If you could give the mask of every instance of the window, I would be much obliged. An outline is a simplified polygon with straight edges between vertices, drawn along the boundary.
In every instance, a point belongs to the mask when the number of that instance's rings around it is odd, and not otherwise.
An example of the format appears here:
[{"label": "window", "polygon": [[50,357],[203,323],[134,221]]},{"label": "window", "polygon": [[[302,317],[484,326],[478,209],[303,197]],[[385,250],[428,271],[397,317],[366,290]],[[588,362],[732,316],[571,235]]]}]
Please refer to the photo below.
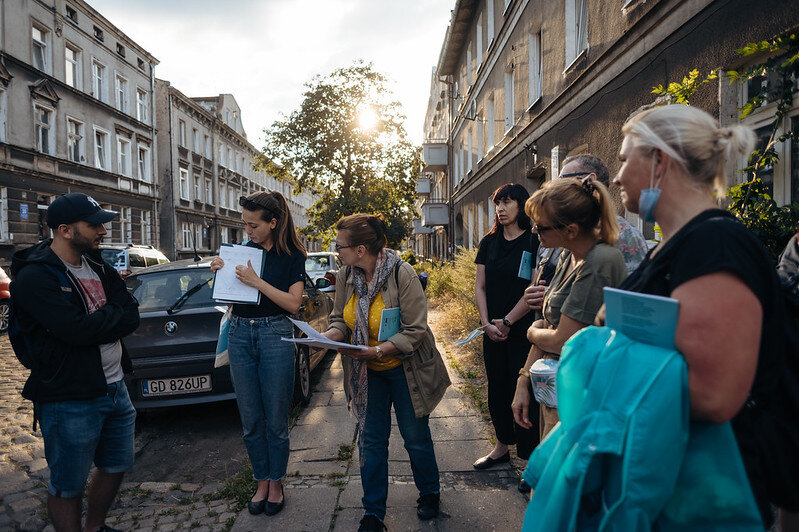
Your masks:
[{"label": "window", "polygon": [[116,45],[116,51],[118,55],[124,58],[126,53],[125,47],[122,44],[118,43]]},{"label": "window", "polygon": [[238,204],[237,191],[235,187],[229,185],[228,190],[228,202],[230,210],[238,210]]},{"label": "window", "polygon": [[136,94],[137,115],[137,119],[142,122],[147,122],[149,118],[149,105],[147,96],[147,92],[141,89],[137,89]]},{"label": "window", "polygon": [[193,152],[197,154],[200,154],[199,136],[199,132],[196,128],[192,128]]},{"label": "window", "polygon": [[120,235],[123,243],[132,243],[132,222],[131,207],[121,207],[119,216],[120,230]]},{"label": "window", "polygon": [[472,84],[472,57],[471,44],[469,44],[467,50],[466,73],[467,86],[466,87],[466,91],[467,93]]},{"label": "window", "polygon": [[487,49],[490,48],[492,42],[494,38],[494,0],[487,0],[486,4],[487,20]]},{"label": "window", "polygon": [[49,73],[49,63],[47,60],[49,31],[37,26],[32,26],[32,63],[34,67],[41,71]]},{"label": "window", "polygon": [[54,144],[52,139],[53,129],[53,116],[54,114],[52,110],[39,105],[34,105],[34,128],[36,148],[40,153],[49,154],[53,153]]},{"label": "window", "polygon": [[473,147],[472,142],[473,138],[471,128],[467,134],[467,142],[466,165],[466,170],[465,168],[466,173],[471,172],[473,163],[472,156],[473,150],[472,152]]},{"label": "window", "polygon": [[485,129],[484,119],[481,112],[478,116],[476,121],[477,125],[477,160],[479,161],[483,159],[484,151],[484,127]]},{"label": "window", "polygon": [[66,5],[65,9],[67,18],[68,18],[74,22],[78,22],[78,15],[76,10],[72,7],[68,5]]},{"label": "window", "polygon": [[478,21],[476,27],[476,49],[477,69],[479,70],[480,65],[482,64],[483,48],[483,18],[482,14],[478,17]]},{"label": "window", "polygon": [[106,67],[96,59],[92,59],[92,96],[101,101],[106,101]]},{"label": "window", "polygon": [[528,76],[529,103],[530,107],[542,97],[542,68],[541,45],[541,37],[542,33],[540,32],[529,35],[528,50],[528,54],[529,76]]},{"label": "window", "polygon": [[223,208],[227,208],[227,189],[225,184],[221,183],[219,186],[219,196],[220,206]]},{"label": "window", "polygon": [[132,175],[131,164],[131,140],[117,136],[117,170],[119,174],[129,177]]},{"label": "window", "polygon": [[6,142],[7,118],[7,91],[0,88],[0,142]]},{"label": "window", "polygon": [[128,81],[123,77],[117,74],[115,77],[115,107],[126,114],[128,111]]},{"label": "window", "polygon": [[515,122],[514,107],[514,75],[513,70],[509,72],[505,72],[505,133],[507,134],[512,128]]},{"label": "window", "polygon": [[182,147],[186,147],[186,125],[184,121],[183,120],[179,120],[179,145]]},{"label": "window", "polygon": [[188,179],[189,177],[188,170],[184,168],[179,168],[179,194],[181,199],[185,200],[189,200],[189,188]]},{"label": "window", "polygon": [[81,88],[81,52],[76,48],[69,44],[65,45],[65,82],[70,86],[77,89]]},{"label": "window", "polygon": [[212,180],[207,178],[205,180],[205,203],[211,205],[213,204],[213,193]]},{"label": "window", "polygon": [[473,249],[474,245],[474,217],[473,210],[470,209],[467,214],[468,228],[467,241],[469,249]]},{"label": "window", "polygon": [[225,166],[224,147],[221,143],[219,146],[218,161],[217,161],[220,166]]},{"label": "window", "polygon": [[565,0],[565,9],[566,31],[565,50],[566,70],[579,57],[582,52],[588,48],[587,29],[587,0]]},{"label": "window", "polygon": [[202,192],[201,185],[201,180],[200,176],[194,175],[194,199],[197,201],[202,201],[203,197],[204,197]]},{"label": "window", "polygon": [[487,128],[486,152],[490,151],[495,143],[495,112],[494,99],[492,95],[488,100],[487,105],[487,120],[486,124]]},{"label": "window", "polygon": [[100,41],[104,41],[104,37],[103,30],[96,26],[93,26],[93,33],[94,37]]},{"label": "window", "polygon": [[152,244],[152,238],[151,229],[152,225],[151,218],[151,211],[141,211],[141,234],[142,244],[147,245]]},{"label": "window", "polygon": [[203,248],[203,234],[204,226],[201,224],[193,224],[195,233],[194,240],[196,248]]},{"label": "window", "polygon": [[221,243],[229,243],[228,228],[224,226],[221,230],[220,235],[220,239]]},{"label": "window", "polygon": [[151,164],[150,153],[150,147],[145,145],[139,144],[137,149],[138,155],[138,177],[141,181],[150,183],[152,180]]},{"label": "window", "polygon": [[233,153],[232,149],[228,147],[227,152],[227,163],[226,167],[232,170],[236,167],[234,167]]},{"label": "window", "polygon": [[82,163],[85,161],[84,148],[84,132],[82,123],[68,116],[67,121],[68,158],[72,161],[78,163]]},{"label": "window", "polygon": [[205,153],[205,157],[210,160],[211,159],[213,154],[212,149],[212,144],[211,137],[205,134],[204,139]]},{"label": "window", "polygon": [[94,137],[95,149],[94,153],[95,161],[95,166],[100,169],[105,170],[109,170],[108,153],[108,140],[109,134],[95,126],[94,133]]},{"label": "window", "polygon": [[478,241],[487,231],[484,226],[485,219],[483,207],[478,204],[477,206],[478,214],[478,222],[477,227]]},{"label": "window", "polygon": [[181,222],[182,246],[183,249],[192,249],[192,231],[191,224],[185,222]]},{"label": "window", "polygon": [[140,70],[145,71],[145,63],[141,58],[137,58],[137,65]]}]

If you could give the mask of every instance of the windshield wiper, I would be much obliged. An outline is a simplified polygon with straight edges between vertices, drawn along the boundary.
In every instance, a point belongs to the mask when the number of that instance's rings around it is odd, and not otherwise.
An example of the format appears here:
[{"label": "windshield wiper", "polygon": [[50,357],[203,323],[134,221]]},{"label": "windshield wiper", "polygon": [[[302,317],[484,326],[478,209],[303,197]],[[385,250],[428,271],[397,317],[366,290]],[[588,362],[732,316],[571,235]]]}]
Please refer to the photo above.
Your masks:
[{"label": "windshield wiper", "polygon": [[196,293],[204,286],[210,282],[214,278],[212,277],[207,280],[200,283],[194,286],[188,290],[177,299],[174,304],[169,307],[166,311],[169,314],[171,314],[179,309],[188,299],[190,297]]}]

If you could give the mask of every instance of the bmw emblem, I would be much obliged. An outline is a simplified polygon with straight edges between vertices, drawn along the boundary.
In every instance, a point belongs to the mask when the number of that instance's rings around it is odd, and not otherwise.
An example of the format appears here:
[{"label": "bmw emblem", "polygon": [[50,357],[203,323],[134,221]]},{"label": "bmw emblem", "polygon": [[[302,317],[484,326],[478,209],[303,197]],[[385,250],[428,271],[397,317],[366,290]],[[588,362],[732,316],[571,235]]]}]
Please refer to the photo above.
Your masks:
[{"label": "bmw emblem", "polygon": [[167,335],[168,334],[174,334],[177,330],[178,326],[176,322],[172,321],[168,321],[165,325],[164,329]]}]

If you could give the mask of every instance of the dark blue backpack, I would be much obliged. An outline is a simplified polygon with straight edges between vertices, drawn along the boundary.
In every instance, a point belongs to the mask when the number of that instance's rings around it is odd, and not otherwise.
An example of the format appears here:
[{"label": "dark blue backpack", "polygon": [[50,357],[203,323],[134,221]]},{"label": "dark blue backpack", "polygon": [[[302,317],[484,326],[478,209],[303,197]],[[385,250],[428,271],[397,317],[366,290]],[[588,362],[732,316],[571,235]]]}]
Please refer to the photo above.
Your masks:
[{"label": "dark blue backpack", "polygon": [[[19,321],[19,317],[15,309],[13,294],[9,301],[9,316],[8,337],[14,352],[17,358],[24,367],[28,369],[33,369],[37,361],[31,352],[27,338]],[[58,279],[62,289],[71,290],[72,285],[64,272],[59,270],[53,266],[48,264],[44,264]]]}]

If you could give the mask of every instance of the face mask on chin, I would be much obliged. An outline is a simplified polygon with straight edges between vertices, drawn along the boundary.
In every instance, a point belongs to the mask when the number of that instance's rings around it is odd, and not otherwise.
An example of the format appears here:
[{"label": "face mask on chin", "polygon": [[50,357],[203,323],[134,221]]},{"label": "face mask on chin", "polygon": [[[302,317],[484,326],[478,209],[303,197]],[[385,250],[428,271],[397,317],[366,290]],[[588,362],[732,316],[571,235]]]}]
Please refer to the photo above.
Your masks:
[{"label": "face mask on chin", "polygon": [[637,213],[647,222],[655,222],[654,212],[661,192],[659,186],[662,176],[659,178],[657,183],[654,183],[654,179],[656,160],[653,153],[652,162],[652,166],[650,178],[650,188],[644,189],[640,192],[638,203],[639,212]]}]

